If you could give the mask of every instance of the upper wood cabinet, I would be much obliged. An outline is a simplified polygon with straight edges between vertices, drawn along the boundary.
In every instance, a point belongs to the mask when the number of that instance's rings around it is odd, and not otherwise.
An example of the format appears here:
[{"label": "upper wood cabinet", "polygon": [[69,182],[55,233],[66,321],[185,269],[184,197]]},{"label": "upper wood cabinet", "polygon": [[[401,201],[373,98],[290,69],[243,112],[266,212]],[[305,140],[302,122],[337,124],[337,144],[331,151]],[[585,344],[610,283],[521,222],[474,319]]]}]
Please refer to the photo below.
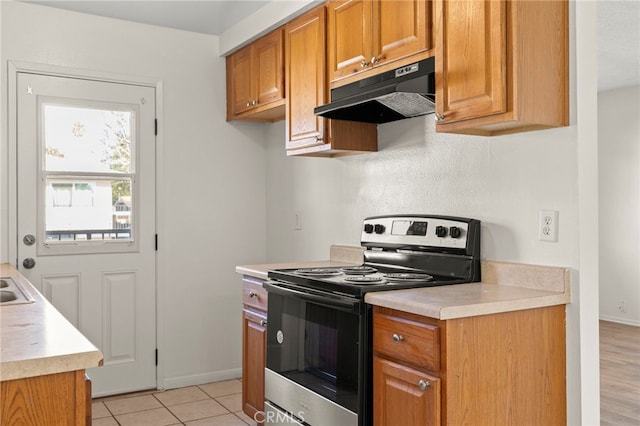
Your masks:
[{"label": "upper wood cabinet", "polygon": [[290,22],[285,27],[285,76],[287,97],[286,106],[286,146],[288,155],[334,156],[364,151],[377,151],[377,128],[375,124],[330,120],[314,115],[314,108],[329,101],[329,94],[326,70],[326,12],[325,7],[321,6]]},{"label": "upper wood cabinet", "polygon": [[284,118],[284,100],[285,96],[284,85],[283,29],[279,28],[230,55],[226,57],[227,80],[227,121],[238,119],[262,121],[276,121]]},{"label": "upper wood cabinet", "polygon": [[569,125],[568,74],[568,1],[457,0],[453,1],[435,0],[436,52],[436,131],[441,132],[495,135]]},{"label": "upper wood cabinet", "polygon": [[[410,61],[422,59],[428,56],[431,48],[431,1],[419,0],[385,1],[373,0],[337,0],[328,2],[328,53],[329,81],[334,82],[372,69],[383,71],[402,65],[395,61],[403,59]],[[347,84],[350,80],[340,81],[336,85]]]}]

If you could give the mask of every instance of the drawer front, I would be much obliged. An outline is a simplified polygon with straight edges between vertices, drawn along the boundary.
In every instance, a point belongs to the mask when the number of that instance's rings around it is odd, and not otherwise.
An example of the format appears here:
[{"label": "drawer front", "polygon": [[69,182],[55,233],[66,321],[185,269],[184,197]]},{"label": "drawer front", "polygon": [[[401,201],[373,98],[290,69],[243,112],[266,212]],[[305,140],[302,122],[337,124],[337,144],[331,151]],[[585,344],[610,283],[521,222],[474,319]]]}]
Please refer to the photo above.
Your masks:
[{"label": "drawer front", "polygon": [[440,371],[440,331],[438,326],[418,322],[403,318],[375,313],[373,320],[373,344],[374,352],[394,359],[403,361],[420,368],[427,368],[434,371]]},{"label": "drawer front", "polygon": [[267,291],[262,287],[263,281],[252,277],[244,276],[243,279],[243,304],[258,310],[266,312],[267,310]]}]

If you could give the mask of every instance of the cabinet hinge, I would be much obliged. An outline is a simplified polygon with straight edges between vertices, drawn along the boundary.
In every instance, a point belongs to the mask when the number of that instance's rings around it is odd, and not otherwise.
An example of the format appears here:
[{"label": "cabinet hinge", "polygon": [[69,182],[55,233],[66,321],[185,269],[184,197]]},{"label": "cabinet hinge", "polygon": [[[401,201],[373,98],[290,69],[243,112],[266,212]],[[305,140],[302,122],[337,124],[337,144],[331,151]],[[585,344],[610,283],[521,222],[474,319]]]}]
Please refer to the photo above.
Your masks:
[{"label": "cabinet hinge", "polygon": [[157,137],[158,133],[158,120],[156,119],[154,119],[154,133]]},{"label": "cabinet hinge", "polygon": [[158,234],[155,234],[155,251],[159,250],[158,249]]},{"label": "cabinet hinge", "polygon": [[157,367],[158,363],[158,349],[155,349],[155,364]]}]

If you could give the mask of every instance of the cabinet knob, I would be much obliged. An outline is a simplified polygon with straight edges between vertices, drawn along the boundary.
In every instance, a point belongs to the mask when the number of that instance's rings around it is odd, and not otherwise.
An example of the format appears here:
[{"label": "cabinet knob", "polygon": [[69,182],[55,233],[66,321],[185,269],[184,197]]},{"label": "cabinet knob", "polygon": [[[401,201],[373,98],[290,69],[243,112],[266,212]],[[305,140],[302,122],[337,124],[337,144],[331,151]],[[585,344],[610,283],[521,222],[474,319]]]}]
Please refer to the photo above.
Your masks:
[{"label": "cabinet knob", "polygon": [[404,337],[401,335],[397,334],[393,334],[392,338],[394,342],[400,342],[404,340]]},{"label": "cabinet knob", "polygon": [[258,104],[258,101],[257,100],[253,100],[251,103],[252,106],[254,106]]},{"label": "cabinet knob", "polygon": [[372,63],[370,64],[375,64],[385,59],[385,57],[386,56],[382,55],[378,57],[372,57],[370,62]]},{"label": "cabinet knob", "polygon": [[422,390],[426,390],[430,385],[429,381],[421,380],[418,383],[418,387]]},{"label": "cabinet knob", "polygon": [[251,102],[249,101],[246,102],[246,107],[250,107],[251,106]]},{"label": "cabinet knob", "polygon": [[256,297],[257,295],[258,294],[252,291],[249,292],[249,297],[252,298]]},{"label": "cabinet knob", "polygon": [[438,122],[443,121],[445,119],[444,115],[436,112],[435,115],[435,121]]},{"label": "cabinet knob", "polygon": [[260,323],[261,327],[262,325],[263,327],[267,325],[267,321],[265,320],[261,320]]},{"label": "cabinet knob", "polygon": [[363,68],[367,68],[365,67],[369,66],[369,63],[364,60],[363,60],[360,62],[360,66]]}]

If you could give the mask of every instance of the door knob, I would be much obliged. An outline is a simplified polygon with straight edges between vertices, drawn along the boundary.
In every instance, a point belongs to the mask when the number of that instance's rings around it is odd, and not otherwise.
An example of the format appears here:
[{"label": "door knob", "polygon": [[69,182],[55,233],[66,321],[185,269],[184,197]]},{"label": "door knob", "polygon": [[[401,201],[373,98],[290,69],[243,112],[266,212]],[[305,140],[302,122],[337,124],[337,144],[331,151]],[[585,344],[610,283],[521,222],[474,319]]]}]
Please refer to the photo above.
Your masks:
[{"label": "door knob", "polygon": [[26,269],[32,269],[35,265],[36,263],[34,259],[32,258],[25,258],[23,262],[23,267]]}]

